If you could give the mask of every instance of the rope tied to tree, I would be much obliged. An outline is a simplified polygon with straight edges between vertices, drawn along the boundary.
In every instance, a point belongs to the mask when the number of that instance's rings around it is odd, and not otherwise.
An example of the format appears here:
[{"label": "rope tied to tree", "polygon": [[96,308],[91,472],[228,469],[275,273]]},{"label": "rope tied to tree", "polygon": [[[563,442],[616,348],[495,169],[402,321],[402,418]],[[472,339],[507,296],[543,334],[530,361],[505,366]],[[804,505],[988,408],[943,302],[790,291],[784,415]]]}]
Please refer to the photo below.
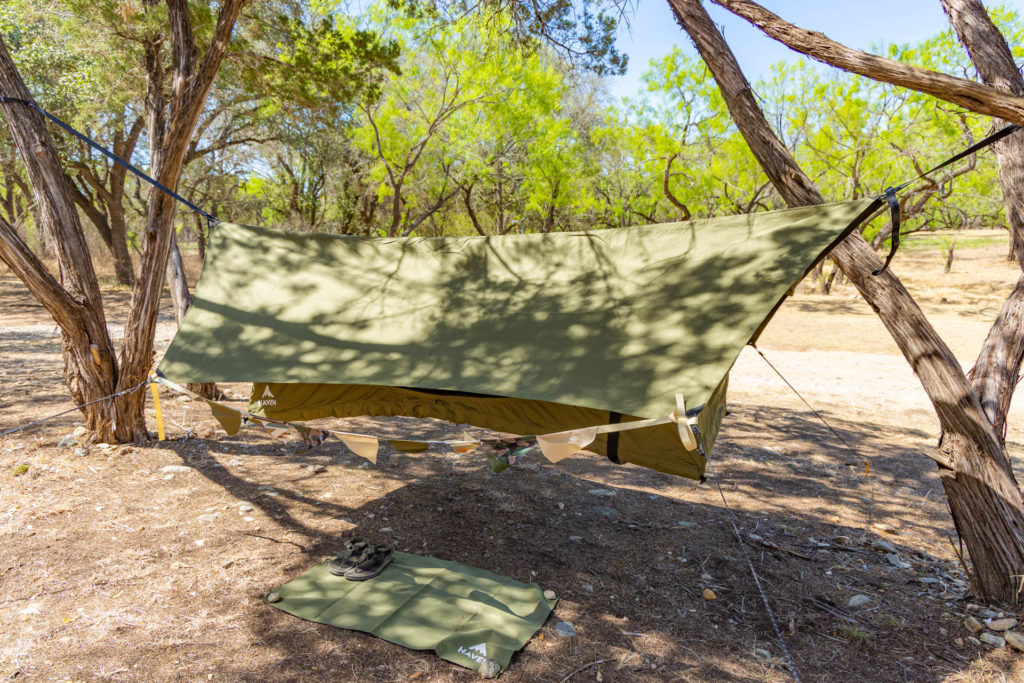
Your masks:
[{"label": "rope tied to tree", "polygon": [[0,438],[29,428],[72,412],[79,411],[85,407],[133,393],[152,382],[148,379],[133,387],[114,393],[61,412],[15,427],[7,429],[0,433]]},{"label": "rope tied to tree", "polygon": [[191,202],[147,174],[126,160],[122,158],[65,122],[50,113],[33,101],[14,97],[0,96],[0,104],[20,104],[30,107],[66,131],[145,181],[178,201],[205,218],[211,227],[219,221],[216,216],[203,210]]}]

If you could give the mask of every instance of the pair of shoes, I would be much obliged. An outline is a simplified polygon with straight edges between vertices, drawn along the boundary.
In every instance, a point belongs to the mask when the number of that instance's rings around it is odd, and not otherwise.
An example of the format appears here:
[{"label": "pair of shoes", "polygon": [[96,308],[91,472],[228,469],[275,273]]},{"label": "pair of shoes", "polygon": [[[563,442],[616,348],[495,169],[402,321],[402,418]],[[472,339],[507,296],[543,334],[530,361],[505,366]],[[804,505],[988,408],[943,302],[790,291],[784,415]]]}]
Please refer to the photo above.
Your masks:
[{"label": "pair of shoes", "polygon": [[351,581],[362,581],[370,579],[380,574],[392,560],[393,550],[390,546],[375,546],[364,539],[354,539],[345,543],[346,552],[330,561],[327,568],[332,575],[339,576]]}]

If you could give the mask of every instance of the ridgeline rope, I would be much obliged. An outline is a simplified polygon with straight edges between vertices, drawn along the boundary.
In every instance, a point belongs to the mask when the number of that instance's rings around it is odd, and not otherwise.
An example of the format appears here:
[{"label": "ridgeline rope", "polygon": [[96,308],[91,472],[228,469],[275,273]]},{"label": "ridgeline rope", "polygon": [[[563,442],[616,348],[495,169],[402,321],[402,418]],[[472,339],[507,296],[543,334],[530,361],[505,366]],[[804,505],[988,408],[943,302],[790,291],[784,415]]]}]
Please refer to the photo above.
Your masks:
[{"label": "ridgeline rope", "polygon": [[33,101],[19,98],[0,96],[0,104],[20,104],[30,107],[66,131],[147,182],[207,219],[210,224],[215,224],[218,220],[215,216],[205,211],[150,176],[127,161],[47,111]]}]

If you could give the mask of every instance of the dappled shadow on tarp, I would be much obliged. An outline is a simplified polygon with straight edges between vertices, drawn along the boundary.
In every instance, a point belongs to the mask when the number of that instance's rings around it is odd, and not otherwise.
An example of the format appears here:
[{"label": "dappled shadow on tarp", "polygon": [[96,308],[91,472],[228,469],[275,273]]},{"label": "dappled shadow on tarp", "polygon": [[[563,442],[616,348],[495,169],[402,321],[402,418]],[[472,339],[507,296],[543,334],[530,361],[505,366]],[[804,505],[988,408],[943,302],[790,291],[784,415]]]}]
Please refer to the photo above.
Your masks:
[{"label": "dappled shadow on tarp", "polygon": [[222,224],[215,232],[208,261],[187,317],[160,367],[171,381],[256,381],[404,386],[527,398],[653,418],[673,410],[675,393],[682,392],[691,406],[706,402],[746,342],[785,293],[873,200],[706,221],[594,232],[483,238],[383,239],[291,234]]}]

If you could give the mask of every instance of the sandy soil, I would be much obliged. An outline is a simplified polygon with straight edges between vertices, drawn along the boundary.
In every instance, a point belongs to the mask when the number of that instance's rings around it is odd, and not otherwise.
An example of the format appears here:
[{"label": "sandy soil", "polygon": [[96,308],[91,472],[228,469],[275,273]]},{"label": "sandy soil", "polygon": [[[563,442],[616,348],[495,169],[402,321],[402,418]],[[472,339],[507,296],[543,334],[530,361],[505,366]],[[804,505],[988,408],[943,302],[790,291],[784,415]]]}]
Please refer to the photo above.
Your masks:
[{"label": "sandy soil", "polygon": [[[785,305],[759,342],[760,349],[852,448],[835,437],[752,349],[744,352],[732,373],[730,410],[713,460],[718,474],[705,485],[581,454],[555,467],[539,457],[496,476],[477,455],[388,453],[373,467],[333,441],[314,452],[249,429],[232,438],[217,433],[205,407],[164,395],[171,441],[104,448],[93,444],[85,457],[55,445],[76,426],[75,413],[3,439],[0,449],[0,677],[19,680],[264,680],[464,681],[476,676],[427,652],[407,650],[366,635],[301,621],[263,605],[259,597],[340,549],[345,537],[367,536],[407,550],[472,564],[557,591],[561,601],[544,629],[514,660],[502,681],[791,681],[782,652],[744,558],[746,549],[759,574],[803,681],[1024,681],[1024,667],[1015,651],[972,644],[959,619],[978,612],[953,548],[952,528],[933,466],[918,448],[933,444],[937,426],[923,392],[872,311],[847,287],[830,297],[800,292]],[[939,250],[906,250],[895,264],[966,368],[970,365],[1001,302],[1018,275],[999,246],[961,251],[950,274],[942,274]],[[12,277],[0,274],[0,430],[69,407],[60,372],[59,341],[53,324]],[[462,433],[456,426],[430,420],[346,420],[348,427],[438,435]],[[116,337],[128,294],[111,288],[106,294]],[[1008,436],[1017,468],[1021,468],[1021,414],[1015,407]],[[580,635],[559,639],[552,628],[560,620],[572,621]],[[889,542],[907,567],[895,568],[878,542]],[[157,335],[163,349],[174,331],[166,314]],[[853,594],[871,598],[864,608],[846,607]],[[188,472],[167,475],[166,465],[186,465]],[[748,546],[739,546],[732,533],[734,520]],[[706,587],[717,593],[715,602],[700,597]]]}]

